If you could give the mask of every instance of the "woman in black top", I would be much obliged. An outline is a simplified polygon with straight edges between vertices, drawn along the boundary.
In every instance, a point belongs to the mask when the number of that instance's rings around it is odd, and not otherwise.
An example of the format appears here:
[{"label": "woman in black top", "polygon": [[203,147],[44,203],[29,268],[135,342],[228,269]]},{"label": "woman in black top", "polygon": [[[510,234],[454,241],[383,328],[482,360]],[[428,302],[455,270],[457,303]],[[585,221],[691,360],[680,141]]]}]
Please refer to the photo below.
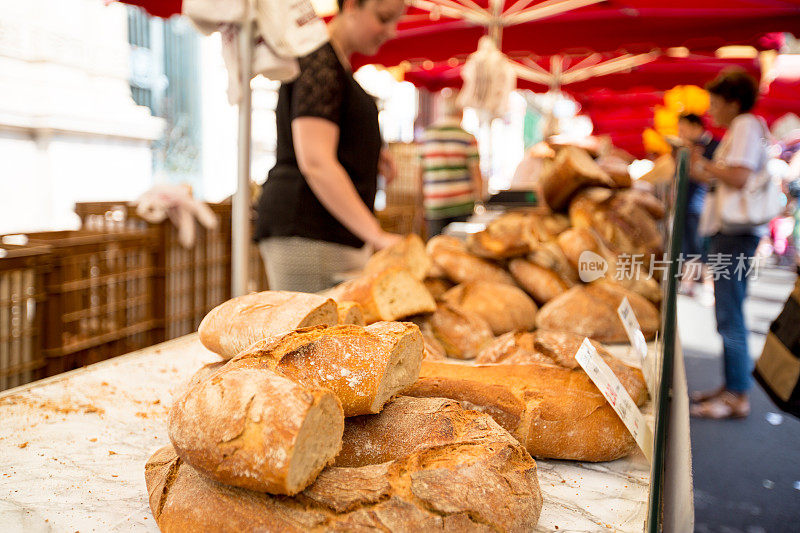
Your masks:
[{"label": "woman in black top", "polygon": [[381,249],[397,241],[400,236],[384,232],[372,212],[379,171],[389,180],[393,178],[393,166],[383,151],[378,122],[378,110],[373,98],[364,91],[352,76],[349,58],[355,52],[373,56],[385,41],[394,36],[397,22],[405,9],[404,0],[339,0],[340,12],[329,24],[330,41],[299,61],[301,73],[296,80],[281,86],[276,110],[277,124],[277,160],[264,185],[258,212],[256,231],[272,289],[316,292],[332,286],[337,280],[337,274],[362,267],[370,248]]}]

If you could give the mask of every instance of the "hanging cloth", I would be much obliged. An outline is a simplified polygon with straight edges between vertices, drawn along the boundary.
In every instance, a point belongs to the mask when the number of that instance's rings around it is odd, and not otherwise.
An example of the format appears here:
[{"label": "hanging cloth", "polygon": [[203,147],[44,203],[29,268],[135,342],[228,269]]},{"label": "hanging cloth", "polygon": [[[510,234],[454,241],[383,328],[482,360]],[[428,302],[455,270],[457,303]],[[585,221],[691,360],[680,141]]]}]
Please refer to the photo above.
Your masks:
[{"label": "hanging cloth", "polygon": [[506,57],[496,46],[490,37],[485,36],[480,39],[477,51],[469,56],[462,70],[461,75],[464,81],[463,86],[458,98],[459,105],[476,109],[483,117],[490,119],[500,117],[506,114],[508,107],[508,100],[510,93],[516,88],[516,76]]}]

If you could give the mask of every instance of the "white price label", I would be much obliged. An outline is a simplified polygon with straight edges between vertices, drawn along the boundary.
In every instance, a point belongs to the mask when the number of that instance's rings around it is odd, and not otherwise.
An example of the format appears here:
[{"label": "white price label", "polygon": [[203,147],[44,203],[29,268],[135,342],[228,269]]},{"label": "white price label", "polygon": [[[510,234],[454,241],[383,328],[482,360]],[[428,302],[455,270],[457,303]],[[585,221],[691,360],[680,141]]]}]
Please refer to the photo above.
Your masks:
[{"label": "white price label", "polygon": [[618,314],[622,322],[631,345],[638,356],[640,361],[643,374],[651,397],[654,397],[654,393],[653,363],[648,356],[648,348],[647,343],[635,314],[626,296],[618,308]]},{"label": "white price label", "polygon": [[618,415],[630,432],[648,460],[652,462],[653,450],[653,435],[641,412],[612,370],[599,355],[589,339],[585,338],[575,357],[578,362]]}]

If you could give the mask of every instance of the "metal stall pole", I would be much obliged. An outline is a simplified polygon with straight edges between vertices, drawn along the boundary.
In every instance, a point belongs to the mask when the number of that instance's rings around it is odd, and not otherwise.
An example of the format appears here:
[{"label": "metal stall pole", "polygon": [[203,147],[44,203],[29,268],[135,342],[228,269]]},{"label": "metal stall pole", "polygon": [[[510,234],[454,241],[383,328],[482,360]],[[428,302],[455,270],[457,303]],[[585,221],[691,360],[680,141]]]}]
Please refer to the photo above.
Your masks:
[{"label": "metal stall pole", "polygon": [[254,27],[255,22],[250,19],[248,12],[239,37],[240,66],[242,95],[239,104],[238,149],[238,170],[237,189],[233,198],[232,213],[232,298],[246,293],[249,277],[249,254],[251,230],[250,225],[250,175],[251,153],[251,117],[252,107],[251,102],[252,90],[250,84],[252,69],[252,62]]}]

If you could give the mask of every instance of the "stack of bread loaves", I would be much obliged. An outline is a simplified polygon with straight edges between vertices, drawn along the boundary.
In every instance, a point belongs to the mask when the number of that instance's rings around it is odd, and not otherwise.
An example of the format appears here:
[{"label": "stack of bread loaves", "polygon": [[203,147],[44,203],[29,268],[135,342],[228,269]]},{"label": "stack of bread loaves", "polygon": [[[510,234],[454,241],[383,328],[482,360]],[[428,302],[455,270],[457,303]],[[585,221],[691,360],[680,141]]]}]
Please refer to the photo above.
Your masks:
[{"label": "stack of bread loaves", "polygon": [[498,530],[529,531],[536,527],[542,504],[535,463],[523,446],[488,415],[468,410],[450,399],[399,396],[418,380],[423,351],[422,335],[414,323],[378,321],[368,326],[338,323],[341,314],[333,300],[315,295],[270,291],[233,299],[213,310],[199,326],[202,344],[227,359],[200,370],[171,408],[168,427],[172,445],[156,452],[144,467],[151,509],[161,531],[307,531],[358,530],[418,531],[431,530],[472,531]]}]

